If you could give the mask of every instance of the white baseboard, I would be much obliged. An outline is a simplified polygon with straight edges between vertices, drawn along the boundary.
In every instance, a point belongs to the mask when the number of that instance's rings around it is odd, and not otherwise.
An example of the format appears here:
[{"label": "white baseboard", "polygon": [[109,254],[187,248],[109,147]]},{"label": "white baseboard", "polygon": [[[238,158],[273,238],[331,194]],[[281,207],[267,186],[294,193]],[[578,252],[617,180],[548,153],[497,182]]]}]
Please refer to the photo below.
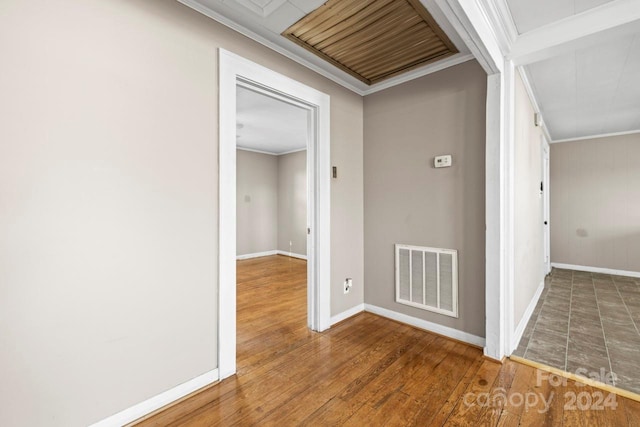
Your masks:
[{"label": "white baseboard", "polygon": [[270,250],[272,251],[268,251],[255,253],[241,255],[237,255],[236,260],[241,260],[255,258],[267,256],[277,255],[279,251],[275,250]]},{"label": "white baseboard", "polygon": [[119,427],[130,423],[143,417],[208,385],[219,380],[218,369],[214,369],[162,393],[108,417],[91,425],[90,427]]},{"label": "white baseboard", "polygon": [[277,255],[282,255],[300,259],[307,260],[307,256],[305,255],[298,254],[285,251],[277,250],[271,250],[267,251],[255,253],[239,255],[236,256],[236,259],[239,260],[249,259],[268,256]]},{"label": "white baseboard", "polygon": [[353,307],[343,312],[331,317],[330,324],[333,325],[364,311],[365,311],[365,304],[360,304]]},{"label": "white baseboard", "polygon": [[307,256],[290,252],[278,250],[277,253],[277,254],[305,260],[307,260]]},{"label": "white baseboard", "polygon": [[615,275],[640,278],[640,272],[620,270],[605,268],[585,266],[557,263],[552,262],[550,266],[557,268],[588,272],[608,274]]},{"label": "white baseboard", "polygon": [[511,344],[510,353],[512,353],[517,347],[521,339],[525,329],[530,319],[543,291],[544,287],[544,279],[540,284],[535,293],[532,299],[526,309],[521,320],[516,328],[512,337]]},{"label": "white baseboard", "polygon": [[484,347],[486,342],[485,338],[477,336],[452,328],[400,313],[387,309],[369,304],[365,304],[365,311],[369,312],[394,320],[419,328],[480,347]]}]

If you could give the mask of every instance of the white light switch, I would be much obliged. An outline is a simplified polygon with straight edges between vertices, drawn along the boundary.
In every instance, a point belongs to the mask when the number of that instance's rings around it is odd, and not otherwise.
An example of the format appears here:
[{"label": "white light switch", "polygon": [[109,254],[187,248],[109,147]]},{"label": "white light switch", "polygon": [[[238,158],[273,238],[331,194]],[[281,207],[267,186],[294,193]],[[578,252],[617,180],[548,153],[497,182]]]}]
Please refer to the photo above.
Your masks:
[{"label": "white light switch", "polygon": [[435,168],[450,167],[452,164],[452,156],[450,155],[442,155],[444,156],[439,156],[435,157],[434,162],[434,164]]}]

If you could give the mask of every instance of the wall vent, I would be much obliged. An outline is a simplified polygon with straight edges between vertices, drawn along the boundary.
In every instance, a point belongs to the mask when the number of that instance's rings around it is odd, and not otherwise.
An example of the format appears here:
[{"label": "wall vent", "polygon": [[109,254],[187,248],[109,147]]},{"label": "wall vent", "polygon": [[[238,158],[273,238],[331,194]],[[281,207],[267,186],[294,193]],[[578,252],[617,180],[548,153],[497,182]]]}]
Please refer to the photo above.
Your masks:
[{"label": "wall vent", "polygon": [[458,259],[456,250],[395,244],[395,266],[396,302],[418,308],[457,318],[458,314]]}]

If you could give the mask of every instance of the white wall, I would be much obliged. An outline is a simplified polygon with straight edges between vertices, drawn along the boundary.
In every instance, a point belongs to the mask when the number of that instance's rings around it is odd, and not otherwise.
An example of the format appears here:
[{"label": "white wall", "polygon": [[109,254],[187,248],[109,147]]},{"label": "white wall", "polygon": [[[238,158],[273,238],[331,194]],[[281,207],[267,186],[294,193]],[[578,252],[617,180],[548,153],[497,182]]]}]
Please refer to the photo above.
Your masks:
[{"label": "white wall", "polygon": [[560,143],[551,145],[551,204],[551,262],[581,266],[640,272],[640,134],[627,135]]},{"label": "white wall", "polygon": [[278,157],[272,155],[240,150],[236,150],[236,173],[237,177],[236,186],[236,212],[237,220],[236,233],[237,255],[251,254],[275,250],[278,240],[278,207],[279,193],[278,188],[279,176]]},{"label": "white wall", "polygon": [[341,280],[349,276],[362,287],[363,261],[362,101],[361,97],[172,0],[4,0],[0,7],[0,50],[2,57],[0,80],[0,316],[2,343],[0,355],[0,426],[80,426],[95,422],[217,367],[217,132],[217,47],[222,47],[331,95],[331,154],[333,163],[350,167],[331,188],[332,314],[363,303],[362,291],[342,295]]},{"label": "white wall", "polygon": [[536,291],[544,279],[543,247],[544,243],[543,224],[543,198],[540,191],[540,184],[542,180],[542,144],[541,140],[542,130],[534,124],[534,110],[519,73],[515,74],[515,180],[514,184],[515,202],[514,215],[515,219],[514,266],[515,277],[514,294],[514,326],[518,326],[535,295]]},{"label": "white wall", "polygon": [[306,150],[278,156],[278,250],[306,256],[307,252],[307,195]]}]

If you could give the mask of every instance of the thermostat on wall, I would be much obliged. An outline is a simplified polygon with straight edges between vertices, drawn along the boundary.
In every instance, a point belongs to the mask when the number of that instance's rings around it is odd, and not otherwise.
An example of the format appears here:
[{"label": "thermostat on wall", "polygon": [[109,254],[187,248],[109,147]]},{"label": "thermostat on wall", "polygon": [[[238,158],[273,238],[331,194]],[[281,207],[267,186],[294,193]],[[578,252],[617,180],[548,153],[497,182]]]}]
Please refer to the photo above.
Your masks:
[{"label": "thermostat on wall", "polygon": [[452,156],[450,155],[442,155],[444,156],[439,156],[435,157],[434,162],[434,164],[435,168],[450,167],[452,164]]}]

